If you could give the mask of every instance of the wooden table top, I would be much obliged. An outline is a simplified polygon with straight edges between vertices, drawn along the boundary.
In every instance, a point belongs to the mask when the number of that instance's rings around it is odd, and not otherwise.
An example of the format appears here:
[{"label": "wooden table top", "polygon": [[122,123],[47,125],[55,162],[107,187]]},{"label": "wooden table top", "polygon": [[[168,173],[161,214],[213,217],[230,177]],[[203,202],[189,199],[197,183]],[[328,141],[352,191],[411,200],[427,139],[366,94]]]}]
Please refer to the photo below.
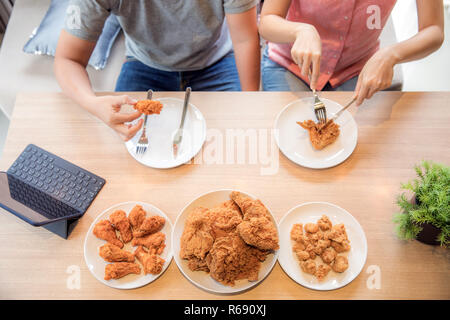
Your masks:
[{"label": "wooden table top", "polygon": [[[261,175],[262,164],[245,163],[225,164],[188,164],[174,169],[160,170],[145,167],[134,160],[128,153],[122,141],[112,130],[59,93],[24,93],[18,95],[3,156],[0,160],[0,169],[6,170],[28,143],[33,143],[105,178],[108,182],[66,241],[43,228],[36,228],[0,209],[0,299],[309,299],[450,299],[450,256],[448,250],[414,241],[404,242],[396,237],[392,220],[393,214],[398,211],[395,200],[400,191],[400,184],[414,177],[413,166],[424,159],[450,164],[450,93],[416,93],[382,92],[359,108],[349,108],[358,125],[358,144],[353,154],[339,166],[323,170],[306,169],[293,163],[280,153],[278,171],[272,175]],[[212,190],[224,188],[238,189],[257,196],[271,209],[278,222],[291,207],[310,201],[324,201],[333,203],[349,211],[362,225],[368,241],[368,257],[362,272],[353,282],[338,290],[322,292],[304,288],[289,278],[277,263],[269,276],[256,287],[241,294],[224,296],[208,293],[190,283],[182,274],[173,260],[164,274],[151,284],[135,290],[118,290],[105,286],[92,276],[84,262],[83,245],[87,230],[97,215],[114,204],[134,200],[149,202],[163,210],[173,223],[183,207],[198,195]],[[225,133],[226,129],[271,129],[276,116],[285,105],[309,94],[305,93],[210,93],[192,92],[191,100],[205,116],[209,130]],[[344,104],[352,93],[323,92],[322,96]],[[74,270],[80,270],[80,288],[70,285]],[[155,97],[171,96],[183,99],[183,93],[156,93]],[[374,269],[379,271],[379,288],[373,286]],[[145,98],[145,93],[129,93],[136,98]],[[202,152],[213,142],[209,141],[204,146]]]}]

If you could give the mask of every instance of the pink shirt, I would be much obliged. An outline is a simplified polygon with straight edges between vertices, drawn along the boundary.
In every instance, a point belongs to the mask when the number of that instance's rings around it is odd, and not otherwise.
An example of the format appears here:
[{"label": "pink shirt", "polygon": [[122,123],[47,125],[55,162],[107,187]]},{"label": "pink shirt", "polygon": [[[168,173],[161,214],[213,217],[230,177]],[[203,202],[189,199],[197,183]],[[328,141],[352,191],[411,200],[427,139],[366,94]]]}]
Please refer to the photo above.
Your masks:
[{"label": "pink shirt", "polygon": [[[292,0],[286,20],[311,24],[317,29],[322,41],[322,53],[320,74],[316,89],[321,90],[328,82],[335,87],[359,74],[367,60],[379,49],[379,36],[397,0]],[[269,58],[286,68],[308,83],[308,78],[301,75],[301,69],[293,62],[290,52],[293,44],[281,44],[269,43]]]}]

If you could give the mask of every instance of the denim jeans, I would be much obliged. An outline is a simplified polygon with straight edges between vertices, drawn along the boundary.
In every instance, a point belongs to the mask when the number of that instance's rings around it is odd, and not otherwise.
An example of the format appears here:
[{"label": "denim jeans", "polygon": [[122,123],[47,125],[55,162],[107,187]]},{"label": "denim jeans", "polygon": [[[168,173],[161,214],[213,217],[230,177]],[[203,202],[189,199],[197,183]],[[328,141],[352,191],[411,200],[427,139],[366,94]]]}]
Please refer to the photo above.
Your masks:
[{"label": "denim jeans", "polygon": [[174,72],[164,71],[147,66],[136,59],[132,57],[128,57],[122,68],[116,84],[116,91],[146,91],[150,89],[157,91],[184,91],[186,87],[190,87],[194,91],[241,91],[240,82],[235,62],[234,53],[230,53],[214,64],[201,70],[178,72]]},{"label": "denim jeans", "polygon": [[[268,50],[266,46],[261,63],[262,81],[263,91],[310,91],[309,85],[286,68],[271,60],[268,55]],[[322,90],[323,91],[353,91],[356,87],[358,76],[355,76],[342,84],[334,88],[328,82]]]}]

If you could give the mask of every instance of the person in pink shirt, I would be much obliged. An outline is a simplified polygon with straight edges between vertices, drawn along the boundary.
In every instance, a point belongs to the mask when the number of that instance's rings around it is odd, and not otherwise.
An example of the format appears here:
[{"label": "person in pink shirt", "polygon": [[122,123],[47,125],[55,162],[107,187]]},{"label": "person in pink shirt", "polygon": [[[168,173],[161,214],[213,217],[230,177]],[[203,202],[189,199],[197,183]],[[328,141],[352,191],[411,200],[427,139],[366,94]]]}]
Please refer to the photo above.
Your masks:
[{"label": "person in pink shirt", "polygon": [[[416,0],[417,6],[419,31],[414,37],[385,48],[380,48],[378,39],[396,1],[393,0],[266,0],[262,8],[259,29],[261,35],[269,42],[261,62],[263,90],[271,91],[309,90],[309,89],[354,91],[357,105],[370,98],[378,91],[390,88],[393,76],[393,68],[397,64],[423,58],[440,48],[444,38],[443,0]],[[291,85],[287,82],[290,77]]]}]

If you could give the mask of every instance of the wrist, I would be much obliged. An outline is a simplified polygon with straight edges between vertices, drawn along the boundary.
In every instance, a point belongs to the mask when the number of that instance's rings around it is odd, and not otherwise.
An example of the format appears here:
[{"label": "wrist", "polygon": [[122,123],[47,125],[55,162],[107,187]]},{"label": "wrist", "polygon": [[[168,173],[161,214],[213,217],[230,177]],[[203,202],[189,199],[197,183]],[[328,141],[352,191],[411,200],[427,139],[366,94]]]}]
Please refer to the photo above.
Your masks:
[{"label": "wrist", "polygon": [[401,59],[398,53],[395,49],[395,47],[387,47],[389,48],[385,48],[384,56],[387,63],[392,66],[392,67],[401,62]]},{"label": "wrist", "polygon": [[316,31],[314,26],[309,24],[303,23],[298,23],[294,30],[293,35],[294,33],[295,40],[301,37],[306,33],[304,32]]}]

